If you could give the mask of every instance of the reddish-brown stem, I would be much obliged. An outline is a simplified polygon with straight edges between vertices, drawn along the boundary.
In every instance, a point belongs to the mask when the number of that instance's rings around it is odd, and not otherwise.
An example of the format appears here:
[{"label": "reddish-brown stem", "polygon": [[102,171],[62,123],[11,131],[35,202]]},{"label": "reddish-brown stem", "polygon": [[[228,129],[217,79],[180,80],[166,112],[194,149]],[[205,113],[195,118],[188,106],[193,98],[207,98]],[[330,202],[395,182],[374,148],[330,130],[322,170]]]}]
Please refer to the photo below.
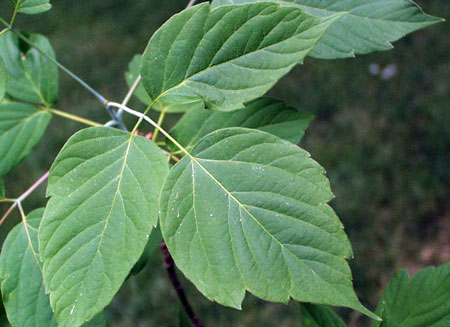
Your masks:
[{"label": "reddish-brown stem", "polygon": [[49,172],[47,172],[42,176],[20,196],[16,199],[15,199],[13,203],[8,209],[1,219],[0,220],[0,227],[6,219],[10,214],[17,206],[20,203],[25,199],[37,188],[44,182],[46,181],[49,175]]},{"label": "reddish-brown stem", "polygon": [[163,256],[163,265],[167,272],[172,285],[176,292],[181,303],[183,308],[194,327],[203,327],[203,324],[195,314],[189,302],[178,278],[176,271],[176,267],[173,258],[169,252],[165,242],[162,242],[160,246],[161,251]]}]

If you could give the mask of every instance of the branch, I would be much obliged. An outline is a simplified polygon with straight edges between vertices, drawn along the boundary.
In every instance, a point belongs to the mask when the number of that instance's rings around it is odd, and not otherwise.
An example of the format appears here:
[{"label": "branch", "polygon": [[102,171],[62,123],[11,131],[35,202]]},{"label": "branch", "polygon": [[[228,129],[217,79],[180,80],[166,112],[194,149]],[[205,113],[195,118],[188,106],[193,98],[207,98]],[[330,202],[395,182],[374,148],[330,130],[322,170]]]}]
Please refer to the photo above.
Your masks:
[{"label": "branch", "polygon": [[163,256],[163,265],[167,272],[172,285],[176,292],[185,312],[192,323],[196,327],[203,327],[203,324],[195,314],[188,300],[179,280],[176,272],[174,260],[169,252],[165,242],[162,242],[160,246],[161,251]]}]

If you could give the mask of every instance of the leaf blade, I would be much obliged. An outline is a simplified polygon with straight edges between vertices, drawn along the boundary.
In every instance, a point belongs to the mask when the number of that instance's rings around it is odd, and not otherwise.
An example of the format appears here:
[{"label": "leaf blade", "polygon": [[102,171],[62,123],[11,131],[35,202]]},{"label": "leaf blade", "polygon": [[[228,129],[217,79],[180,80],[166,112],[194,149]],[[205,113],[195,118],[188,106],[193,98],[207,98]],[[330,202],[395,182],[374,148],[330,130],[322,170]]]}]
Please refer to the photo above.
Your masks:
[{"label": "leaf blade", "polygon": [[[58,71],[56,66],[45,57],[37,50],[33,48],[27,48],[24,53],[21,49],[21,40],[11,32],[7,32],[0,36],[0,54],[5,62],[8,74],[7,94],[19,100],[32,103],[39,103],[48,107],[56,102],[58,97]],[[54,59],[57,58],[49,41],[44,36],[37,34],[33,34],[28,38],[35,44],[48,56]]]},{"label": "leaf blade", "polygon": [[325,306],[306,303],[301,303],[301,327],[346,327],[345,323],[342,320],[333,310]]},{"label": "leaf blade", "polygon": [[0,103],[1,103],[3,99],[6,92],[7,84],[7,72],[5,64],[1,55],[0,56]]},{"label": "leaf blade", "polygon": [[[203,108],[203,101],[193,100],[195,101],[189,101],[182,103],[178,103],[170,104],[158,102],[151,108],[158,111],[163,111],[167,113],[180,113],[201,108]],[[132,60],[129,64],[129,68],[125,76],[128,87],[131,88],[134,83],[140,74],[140,66],[142,55],[135,55]],[[141,82],[136,90],[134,94],[141,102],[147,105],[152,104],[152,100],[145,90]]]},{"label": "leaf blade", "polygon": [[43,135],[49,122],[50,122],[52,115],[45,111],[39,110],[27,104],[11,103],[0,104],[0,176],[4,176],[14,167],[29,154],[35,145],[39,142]]},{"label": "leaf blade", "polygon": [[422,270],[410,277],[406,269],[399,270],[389,282],[379,303],[377,309],[383,319],[382,323],[374,321],[372,326],[392,327],[396,326],[401,327],[444,327],[449,325],[450,321],[450,264],[446,264],[437,268],[433,267],[429,267]]},{"label": "leaf blade", "polygon": [[32,15],[37,14],[43,13],[50,10],[52,7],[51,3],[50,5],[50,0],[13,0],[13,4],[14,3],[20,2],[18,4],[18,12],[20,13]]},{"label": "leaf blade", "polygon": [[[309,55],[321,59],[332,59],[353,57],[357,54],[366,54],[372,52],[393,49],[391,43],[414,31],[443,21],[442,19],[425,14],[419,6],[410,0],[372,0],[362,1],[358,0],[346,1],[328,0],[324,1],[316,0],[268,0],[284,6],[291,6],[299,8],[311,14],[323,17],[339,12],[348,12],[330,27],[316,47]],[[216,8],[223,5],[253,3],[267,0],[214,0],[211,5]]]},{"label": "leaf blade", "polygon": [[[190,156],[184,158],[172,168],[162,190],[160,199],[162,232],[169,249],[177,265],[205,296],[224,305],[239,308],[246,290],[263,299],[276,302],[287,302],[290,297],[303,301],[350,307],[376,317],[361,305],[354,294],[351,284],[351,274],[345,259],[352,256],[351,246],[336,215],[326,203],[333,197],[327,180],[323,175],[324,170],[304,151],[290,143],[264,132],[242,128],[227,128],[209,134],[198,143]],[[307,187],[300,188],[296,186],[306,183]]]},{"label": "leaf blade", "polygon": [[[303,58],[311,51],[330,25],[341,15],[320,19],[307,14],[296,8],[280,8],[277,4],[261,3],[238,6],[226,6],[211,10],[209,4],[205,3],[190,8],[174,16],[153,35],[144,53],[141,64],[141,73],[145,89],[156,102],[175,103],[189,101],[202,100],[208,108],[225,111],[241,109],[244,103],[260,97],[294,66],[302,62]],[[193,30],[199,33],[189,33]]]},{"label": "leaf blade", "polygon": [[[0,262],[0,270],[1,288],[8,319],[13,326],[32,326],[36,325],[57,326],[48,301],[48,296],[46,296],[40,270],[33,253],[31,246],[37,251],[37,228],[43,213],[43,209],[39,209],[32,212],[27,219],[31,245],[29,242],[23,223],[15,227],[9,234],[3,247]],[[44,305],[38,306],[33,306],[32,303],[44,303]]]},{"label": "leaf blade", "polygon": [[[1,289],[5,307],[9,321],[13,327],[31,327],[40,326],[57,327],[57,323],[50,306],[49,297],[46,293],[41,273],[38,250],[38,228],[44,212],[44,208],[33,210],[26,218],[27,227],[22,223],[16,226],[8,235],[3,246],[0,258],[0,271]],[[84,327],[101,327],[105,326],[104,314],[100,314],[91,321],[85,324]]]},{"label": "leaf blade", "polygon": [[[177,123],[169,133],[187,150],[191,150],[198,141],[209,133],[222,128],[235,127],[241,127],[258,129],[272,134],[296,144],[300,141],[309,125],[314,117],[312,114],[305,113],[287,105],[285,102],[271,98],[263,97],[246,104],[244,109],[231,112],[214,112],[209,110],[201,109],[192,110],[186,113]],[[167,141],[169,146],[173,149],[176,147],[169,141]]]},{"label": "leaf blade", "polygon": [[102,127],[96,127],[83,130],[75,134],[66,144],[58,156],[50,171],[48,193],[50,197],[39,233],[40,254],[44,265],[44,275],[50,295],[50,301],[60,326],[79,326],[99,312],[109,303],[142,253],[153,227],[157,221],[158,209],[156,205],[160,187],[168,170],[166,158],[159,148],[149,140],[114,129]]}]

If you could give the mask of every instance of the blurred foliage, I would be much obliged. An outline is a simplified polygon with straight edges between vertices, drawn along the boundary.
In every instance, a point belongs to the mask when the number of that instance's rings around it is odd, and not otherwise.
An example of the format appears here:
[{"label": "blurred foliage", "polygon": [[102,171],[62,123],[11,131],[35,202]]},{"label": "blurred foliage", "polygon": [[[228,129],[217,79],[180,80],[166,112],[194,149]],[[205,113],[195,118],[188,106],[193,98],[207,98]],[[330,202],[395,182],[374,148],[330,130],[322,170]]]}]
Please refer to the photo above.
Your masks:
[{"label": "blurred foliage", "polygon": [[[396,269],[406,266],[413,272],[427,265],[436,265],[450,261],[450,92],[450,45],[448,41],[448,22],[417,32],[396,43],[393,50],[346,60],[326,61],[307,59],[304,65],[296,68],[275,87],[271,94],[317,116],[301,144],[327,169],[336,198],[332,204],[343,221],[354,247],[355,259],[351,261],[357,291],[364,303],[373,309],[387,281]],[[137,1],[80,1],[58,0],[51,11],[42,15],[17,17],[17,26],[29,31],[45,34],[51,40],[59,60],[110,99],[119,100],[127,93],[124,74],[133,55],[143,51],[152,33],[174,13],[183,9],[187,2],[183,0],[159,1],[155,0]],[[162,267],[160,254],[156,255],[141,273],[127,281],[106,312],[111,327],[133,326],[178,326],[179,304]],[[224,308],[209,302],[185,280],[183,281],[194,307],[207,326],[299,326],[299,308],[294,302],[288,305],[272,304],[248,296],[241,311]],[[45,172],[68,137],[83,126],[55,117],[43,141],[29,157],[5,179],[8,197],[17,196]],[[99,103],[68,77],[61,74],[60,100],[56,107],[101,122],[108,121],[108,116]],[[450,15],[450,2],[438,0],[419,0],[419,4],[428,12],[449,19]],[[41,188],[24,203],[26,211],[45,205],[45,190]],[[352,326],[367,326],[367,320],[356,313],[340,310]],[[396,68],[396,74],[389,79],[373,75],[375,64],[382,69],[389,65]],[[18,220],[18,216],[11,216],[0,232],[2,239]],[[1,1],[0,8],[1,17],[9,17],[9,1]],[[143,108],[138,102],[132,100],[131,107]]]}]

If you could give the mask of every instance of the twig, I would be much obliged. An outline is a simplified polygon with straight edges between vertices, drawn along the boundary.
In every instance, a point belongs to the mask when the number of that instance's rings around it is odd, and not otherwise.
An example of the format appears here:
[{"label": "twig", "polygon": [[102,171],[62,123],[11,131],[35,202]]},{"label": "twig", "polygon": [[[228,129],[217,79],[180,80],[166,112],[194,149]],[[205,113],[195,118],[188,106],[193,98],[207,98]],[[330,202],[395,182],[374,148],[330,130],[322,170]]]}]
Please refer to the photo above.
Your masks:
[{"label": "twig", "polygon": [[[157,124],[157,125],[162,126],[162,124],[164,120],[166,112],[166,108],[164,108],[161,112],[158,119]],[[152,140],[155,141],[156,141],[157,137],[159,133],[159,129],[157,128],[155,128],[153,134]]]},{"label": "twig", "polygon": [[[139,75],[134,82],[129,91],[122,102],[122,105],[125,106],[127,105],[131,97],[134,93],[138,87],[140,83],[142,78],[141,75]],[[123,110],[124,109],[120,108],[117,113],[117,116],[121,119],[123,114]]]},{"label": "twig", "polygon": [[195,4],[196,0],[190,0],[190,1],[187,6],[186,8],[190,8],[191,7]]},{"label": "twig", "polygon": [[179,280],[176,272],[174,260],[169,252],[165,242],[160,243],[160,247],[163,257],[163,265],[167,272],[172,285],[176,292],[185,312],[192,323],[196,327],[203,327],[203,324],[195,314],[188,300]]},{"label": "twig", "polygon": [[[118,103],[112,102],[108,104],[113,107],[120,108],[121,108],[126,112],[139,118],[139,120],[135,127],[136,130],[142,120],[146,121],[154,127],[158,129],[163,135],[173,143],[184,153],[190,157],[192,157],[192,155],[175,139],[165,130],[144,113],[142,113],[122,105]],[[151,105],[148,107],[151,108]],[[153,101],[156,102],[156,100]],[[148,111],[147,109],[146,112]]]},{"label": "twig", "polygon": [[58,116],[74,121],[90,126],[98,127],[103,125],[101,124],[85,118],[62,111],[57,109],[51,108],[43,108],[41,109],[46,110]]},{"label": "twig", "polygon": [[14,209],[16,207],[25,199],[35,190],[44,182],[46,181],[49,175],[48,171],[42,176],[29,188],[20,196],[16,199],[14,201],[2,218],[0,220],[0,227],[6,219]]}]

